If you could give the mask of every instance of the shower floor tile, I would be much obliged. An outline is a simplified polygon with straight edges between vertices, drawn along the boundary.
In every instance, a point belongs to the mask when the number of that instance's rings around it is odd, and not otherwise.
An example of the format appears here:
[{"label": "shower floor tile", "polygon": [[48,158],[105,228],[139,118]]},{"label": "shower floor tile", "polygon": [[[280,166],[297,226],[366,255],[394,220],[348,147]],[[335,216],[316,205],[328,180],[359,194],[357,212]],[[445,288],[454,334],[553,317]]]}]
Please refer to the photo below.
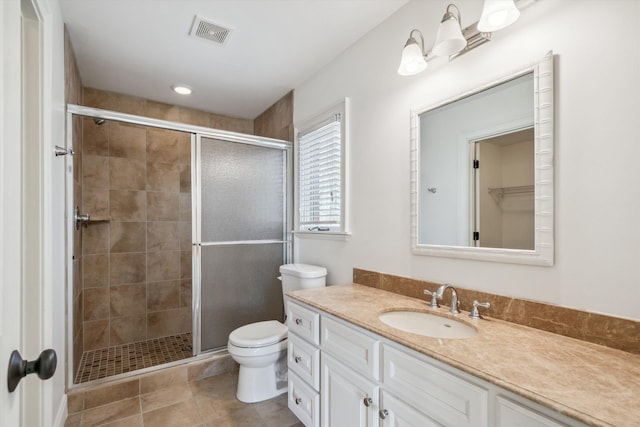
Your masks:
[{"label": "shower floor tile", "polygon": [[84,352],[81,359],[74,383],[78,384],[119,374],[188,358],[192,356],[192,340],[191,333],[177,335],[144,341]]}]

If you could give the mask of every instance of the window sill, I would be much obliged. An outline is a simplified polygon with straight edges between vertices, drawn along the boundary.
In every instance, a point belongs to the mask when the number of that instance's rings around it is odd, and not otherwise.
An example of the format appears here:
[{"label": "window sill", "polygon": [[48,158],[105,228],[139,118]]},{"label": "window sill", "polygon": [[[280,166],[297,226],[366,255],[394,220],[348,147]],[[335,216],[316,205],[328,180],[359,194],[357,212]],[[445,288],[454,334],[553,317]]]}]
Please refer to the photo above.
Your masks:
[{"label": "window sill", "polygon": [[322,239],[329,240],[343,241],[347,241],[351,235],[351,233],[345,232],[320,232],[316,231],[312,232],[308,231],[293,231],[294,236],[298,238]]}]

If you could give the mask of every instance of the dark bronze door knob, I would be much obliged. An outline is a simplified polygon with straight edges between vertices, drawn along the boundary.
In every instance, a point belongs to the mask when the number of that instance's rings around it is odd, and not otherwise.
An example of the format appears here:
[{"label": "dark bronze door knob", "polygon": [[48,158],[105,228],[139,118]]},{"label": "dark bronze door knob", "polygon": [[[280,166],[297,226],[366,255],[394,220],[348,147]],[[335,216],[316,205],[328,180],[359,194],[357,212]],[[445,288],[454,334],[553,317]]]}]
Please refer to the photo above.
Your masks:
[{"label": "dark bronze door knob", "polygon": [[57,364],[57,357],[56,353],[52,348],[42,351],[37,360],[31,361],[23,360],[20,354],[17,350],[13,351],[10,357],[7,378],[7,383],[9,392],[13,392],[22,378],[31,373],[37,373],[38,377],[43,380],[51,378],[55,372]]}]

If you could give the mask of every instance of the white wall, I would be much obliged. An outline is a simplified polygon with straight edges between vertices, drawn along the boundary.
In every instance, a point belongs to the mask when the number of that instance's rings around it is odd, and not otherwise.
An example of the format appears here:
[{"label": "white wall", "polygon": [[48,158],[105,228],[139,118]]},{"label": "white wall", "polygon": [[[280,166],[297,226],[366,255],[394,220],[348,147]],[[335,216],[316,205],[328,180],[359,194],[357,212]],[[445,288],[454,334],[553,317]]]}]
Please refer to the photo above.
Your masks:
[{"label": "white wall", "polygon": [[[348,95],[351,100],[351,152],[352,236],[348,241],[296,239],[298,261],[327,266],[330,284],[351,283],[353,267],[462,286],[490,292],[640,320],[640,270],[637,266],[640,229],[637,224],[640,210],[640,141],[640,2],[633,0],[540,0],[524,11],[516,25],[495,34],[491,42],[447,64],[436,64],[420,75],[405,78],[396,74],[400,52],[412,27],[422,29],[428,44],[433,43],[437,25],[448,1],[413,1],[351,47],[318,74],[295,90],[295,123],[300,123]],[[555,54],[555,230],[555,267],[527,266],[413,255],[410,250],[409,137],[410,109],[442,100],[513,72],[541,59],[551,49]],[[481,1],[458,1],[465,25],[479,18]]]}]

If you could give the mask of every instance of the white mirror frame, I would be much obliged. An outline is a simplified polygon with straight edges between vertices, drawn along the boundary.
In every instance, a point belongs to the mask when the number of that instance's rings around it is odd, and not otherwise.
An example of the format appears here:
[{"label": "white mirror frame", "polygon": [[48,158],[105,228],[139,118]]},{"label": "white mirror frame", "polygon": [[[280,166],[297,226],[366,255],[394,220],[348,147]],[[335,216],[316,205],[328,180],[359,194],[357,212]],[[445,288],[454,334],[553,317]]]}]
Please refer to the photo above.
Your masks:
[{"label": "white mirror frame", "polygon": [[[410,137],[411,141],[411,245],[413,254],[509,263],[552,266],[554,262],[554,101],[553,52],[549,52],[542,60],[523,70],[469,92],[463,93],[429,106],[411,111]],[[421,189],[420,176],[420,123],[419,116],[423,113],[482,91],[531,72],[534,74],[534,122],[535,136],[534,140],[535,182],[535,250],[529,250],[439,245],[419,244],[420,214],[419,210]]]}]

